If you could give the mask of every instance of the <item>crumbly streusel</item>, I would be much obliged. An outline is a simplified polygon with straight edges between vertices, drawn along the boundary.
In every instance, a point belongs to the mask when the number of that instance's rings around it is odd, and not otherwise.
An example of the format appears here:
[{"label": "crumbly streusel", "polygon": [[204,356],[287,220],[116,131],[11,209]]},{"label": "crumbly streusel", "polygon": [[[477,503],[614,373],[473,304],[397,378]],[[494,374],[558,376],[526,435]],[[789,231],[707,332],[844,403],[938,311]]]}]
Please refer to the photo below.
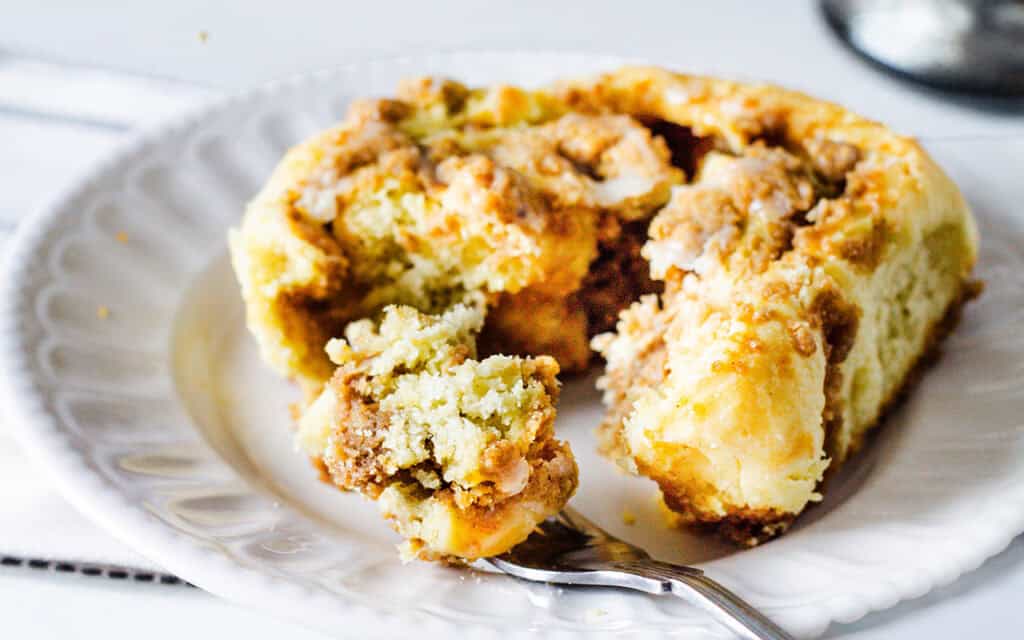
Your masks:
[{"label": "crumbly streusel", "polygon": [[[940,332],[944,318],[966,298],[978,241],[973,219],[958,190],[915,142],[830,104],[778,88],[688,76],[647,68],[631,68],[531,91],[504,86],[473,90],[454,82],[424,78],[403,84],[396,99],[359,101],[342,124],[292,149],[251,205],[230,243],[250,322],[266,360],[316,396],[335,369],[322,347],[344,331],[372,332],[364,319],[395,303],[428,325],[453,309],[475,308],[482,352],[539,356],[513,367],[553,357],[564,371],[582,371],[592,362],[589,340],[608,364],[600,385],[609,409],[601,431],[602,450],[624,468],[655,480],[678,521],[710,525],[745,545],[778,534],[820,493],[822,476],[855,451]],[[483,484],[452,473],[462,464],[481,469],[481,449],[460,447],[446,464],[413,456],[405,467],[383,453],[396,423],[369,375],[336,353],[342,366],[303,420],[323,425],[334,449],[314,448],[337,482],[371,494],[422,549],[445,547],[408,523],[433,522],[477,509],[450,550],[498,550],[497,538],[471,534],[470,522],[489,523],[481,531],[509,531],[560,506],[572,489],[525,501],[541,505],[524,518],[515,500],[486,498]],[[532,461],[539,484],[527,484],[523,496],[564,486],[565,475]],[[552,454],[561,468],[574,463],[544,427],[529,444]],[[451,431],[440,416],[428,416],[418,429],[436,439]],[[351,414],[345,421],[323,419],[325,397]],[[458,356],[436,369],[443,378],[466,364]],[[530,424],[532,412],[508,414],[514,424]]]},{"label": "crumbly streusel", "polygon": [[322,463],[335,485],[373,498],[398,531],[407,539],[404,552],[411,557],[454,557],[470,559],[497,554],[524,539],[541,520],[557,512],[576,488],[576,467],[568,445],[554,438],[553,423],[558,392],[558,365],[551,357],[525,358],[495,355],[477,360],[475,338],[484,320],[480,308],[458,304],[439,315],[427,315],[406,306],[388,306],[379,322],[361,320],[348,325],[345,339],[332,340],[326,348],[338,370],[299,421],[298,441],[309,455]]}]

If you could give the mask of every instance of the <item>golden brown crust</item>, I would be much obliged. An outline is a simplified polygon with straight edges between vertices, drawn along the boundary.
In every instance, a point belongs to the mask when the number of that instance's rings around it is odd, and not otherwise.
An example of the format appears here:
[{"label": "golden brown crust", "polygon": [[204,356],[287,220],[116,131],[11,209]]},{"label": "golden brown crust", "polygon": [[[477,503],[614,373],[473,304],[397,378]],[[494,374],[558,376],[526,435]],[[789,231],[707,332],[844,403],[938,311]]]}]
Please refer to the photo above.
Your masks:
[{"label": "golden brown crust", "polygon": [[[474,91],[449,80],[419,79],[402,84],[398,99],[355,101],[343,123],[292,149],[248,208],[240,230],[232,234],[232,257],[246,300],[248,321],[267,359],[281,371],[313,388],[327,380],[331,368],[321,353],[324,342],[352,320],[372,314],[388,303],[409,304],[426,311],[438,312],[467,294],[482,294],[492,308],[486,340],[498,351],[555,355],[567,371],[586,369],[591,359],[587,339],[607,326],[611,317],[637,296],[626,291],[633,280],[643,289],[641,266],[614,254],[636,252],[629,233],[619,242],[622,225],[649,219],[684,177],[664,139],[631,116],[611,113],[572,113],[565,102],[548,92],[527,92],[507,86]],[[600,268],[610,262],[630,269],[629,279],[613,292],[587,277],[594,259]],[[599,274],[601,285],[619,283]]]},{"label": "golden brown crust", "polygon": [[[345,125],[312,141],[287,162],[257,200],[232,248],[254,327],[271,361],[316,385],[325,375],[314,346],[355,318],[396,300],[435,312],[470,294],[488,309],[482,351],[553,355],[567,372],[583,370],[591,363],[587,340],[604,331],[592,343],[609,361],[601,385],[610,409],[601,428],[602,449],[625,467],[656,479],[669,505],[689,521],[715,524],[721,533],[746,545],[778,533],[817,495],[825,468],[835,469],[860,443],[935,337],[921,340],[969,274],[977,247],[973,219],[956,189],[914,141],[832,105],[789,91],[635,67],[534,93],[504,86],[481,92],[448,81],[420,80],[403,84],[397,100],[367,101],[354,106]],[[487,451],[482,465],[498,476],[510,474],[517,456],[503,444]],[[481,490],[451,490],[452,503],[466,509],[500,504]],[[370,465],[338,470],[345,483],[369,488],[379,470]],[[348,420],[373,432],[386,417],[372,407]],[[261,245],[267,228],[280,229],[293,246]],[[352,447],[372,452],[372,438]]]},{"label": "golden brown crust", "polygon": [[785,513],[772,509],[758,509],[742,508],[733,510],[727,515],[703,512],[697,508],[685,496],[676,496],[672,493],[663,491],[665,507],[671,511],[665,514],[669,522],[674,526],[693,528],[714,535],[738,546],[751,548],[780,535],[786,531],[796,519],[796,514]]},{"label": "golden brown crust", "polygon": [[[702,510],[692,502],[687,493],[678,493],[674,481],[670,479],[659,481],[654,472],[641,467],[641,472],[648,473],[659,483],[667,507],[672,510],[675,524],[683,526],[696,526],[711,532],[739,546],[750,547],[760,544],[785,532],[796,518],[796,514],[780,512],[773,509],[753,509],[745,508],[733,509],[726,515]],[[902,385],[888,398],[883,402],[877,423],[881,423],[884,419],[912,390],[927,369],[934,364],[940,354],[943,339],[956,328],[965,304],[979,295],[982,287],[978,281],[968,280],[963,283],[959,293],[943,315],[928,331],[927,346],[917,359]],[[855,453],[863,446],[864,438],[860,437],[849,445],[846,457]],[[823,484],[839,469],[840,464],[831,466]],[[830,387],[834,389],[839,387],[834,383]]]},{"label": "golden brown crust", "polygon": [[[701,526],[740,546],[753,547],[785,532],[795,519],[795,514],[782,513],[769,509],[756,510],[746,509],[737,510],[724,517],[714,514],[707,514],[693,508],[685,496],[673,496],[670,486],[664,494],[666,503],[679,517],[678,524],[696,525]],[[971,300],[980,295],[981,285],[976,281],[964,281],[961,292],[949,306],[942,318],[928,330],[927,346],[914,365],[903,384],[884,402],[880,412],[879,423],[910,393],[928,368],[934,365],[940,354],[943,339],[955,329],[959,321],[963,307]],[[863,445],[863,437],[851,444],[847,456],[856,453]],[[823,482],[838,470],[839,465],[834,465]]]},{"label": "golden brown crust", "polygon": [[548,295],[529,288],[514,294],[503,294],[497,297],[488,314],[488,319],[480,339],[481,353],[490,354],[510,353],[514,354],[549,355],[556,359],[564,371],[572,373],[586,370],[593,357],[588,342],[588,319],[585,309],[580,303],[576,294],[560,295]]},{"label": "golden brown crust", "polygon": [[[591,82],[569,83],[565,99],[582,109],[625,111],[688,128],[695,138],[706,140],[688,176],[692,178],[654,218],[645,254],[667,286],[659,304],[642,302],[624,314],[616,335],[602,336],[594,343],[610,362],[601,382],[610,411],[601,431],[603,448],[622,463],[657,481],[670,505],[690,521],[712,523],[725,535],[745,543],[780,531],[812,500],[826,465],[836,468],[877,421],[882,400],[874,396],[905,385],[906,370],[924,348],[919,337],[941,314],[972,267],[977,244],[973,221],[957,190],[914,142],[837,107],[774,87],[748,86],[642,68],[621,70]],[[651,344],[662,354],[650,361]]]}]

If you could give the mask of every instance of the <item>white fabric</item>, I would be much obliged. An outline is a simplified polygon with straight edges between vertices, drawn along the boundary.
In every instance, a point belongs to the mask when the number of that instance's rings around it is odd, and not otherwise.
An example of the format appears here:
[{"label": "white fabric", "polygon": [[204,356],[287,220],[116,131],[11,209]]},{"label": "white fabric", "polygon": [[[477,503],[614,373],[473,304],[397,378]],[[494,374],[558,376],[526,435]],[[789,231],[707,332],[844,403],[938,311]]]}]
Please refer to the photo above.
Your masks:
[{"label": "white fabric", "polygon": [[[200,103],[214,94],[209,91],[180,84],[65,66],[59,66],[13,58],[0,58],[0,190],[0,244],[30,212],[43,206],[65,185],[138,130]],[[151,570],[159,568],[84,518],[68,505],[33,467],[0,423],[0,555],[29,559],[57,560],[85,565],[115,565]]]},{"label": "white fabric", "polygon": [[121,129],[140,128],[156,123],[195,105],[199,100],[212,95],[212,91],[190,84],[69,65],[58,65],[20,57],[0,57],[0,108],[10,111],[68,119]]},{"label": "white fabric", "polygon": [[153,570],[159,568],[115,539],[79,514],[55,491],[29,462],[12,439],[4,433],[0,438],[0,556],[28,559],[56,560],[84,565],[100,564],[122,566]]}]

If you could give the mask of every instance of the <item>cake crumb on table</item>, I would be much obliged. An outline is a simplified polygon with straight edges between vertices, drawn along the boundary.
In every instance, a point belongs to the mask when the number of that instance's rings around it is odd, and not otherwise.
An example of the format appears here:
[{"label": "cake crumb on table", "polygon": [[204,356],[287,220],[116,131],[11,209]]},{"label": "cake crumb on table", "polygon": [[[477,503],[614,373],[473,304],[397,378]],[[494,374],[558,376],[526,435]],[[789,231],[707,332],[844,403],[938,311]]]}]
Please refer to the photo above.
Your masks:
[{"label": "cake crumb on table", "polygon": [[636,523],[637,519],[634,513],[627,509],[622,511],[622,522],[626,525],[631,526]]},{"label": "cake crumb on table", "polygon": [[122,231],[118,231],[115,236],[115,239],[122,244],[126,244],[128,240],[128,236],[126,232]]},{"label": "cake crumb on table", "polygon": [[98,305],[96,313],[97,317],[102,320],[108,318],[110,314],[109,308],[103,305]]}]

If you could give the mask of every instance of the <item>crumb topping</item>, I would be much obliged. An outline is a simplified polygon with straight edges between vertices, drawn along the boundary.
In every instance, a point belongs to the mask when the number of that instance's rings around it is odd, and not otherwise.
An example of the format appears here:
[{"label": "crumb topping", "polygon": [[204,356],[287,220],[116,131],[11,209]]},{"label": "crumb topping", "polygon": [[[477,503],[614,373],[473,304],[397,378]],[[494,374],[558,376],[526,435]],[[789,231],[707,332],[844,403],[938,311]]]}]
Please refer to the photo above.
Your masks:
[{"label": "crumb topping", "polygon": [[[685,178],[664,138],[628,114],[574,112],[554,93],[502,87],[478,90],[435,77],[403,83],[397,99],[355,101],[343,123],[290,152],[264,190],[251,205],[241,230],[232,237],[236,267],[243,275],[243,288],[268,358],[312,387],[324,382],[331,368],[322,355],[324,325],[336,334],[347,322],[372,315],[388,304],[405,304],[435,314],[470,296],[482,296],[489,309],[487,334],[521,354],[556,354],[566,370],[584,370],[591,360],[587,339],[610,325],[609,319],[637,296],[624,293],[633,282],[649,290],[633,227],[641,229]],[[629,271],[614,295],[602,295],[592,283],[616,281],[609,265]],[[551,322],[549,331],[527,330],[537,304]],[[285,229],[269,229],[281,223],[272,216],[283,216]],[[629,238],[617,241],[624,227]]]},{"label": "crumb topping", "polygon": [[552,437],[557,371],[583,371],[591,364],[590,342],[608,363],[600,385],[609,411],[601,428],[601,449],[628,470],[654,478],[681,521],[709,523],[747,545],[778,533],[818,494],[822,474],[854,449],[927,345],[922,341],[961,292],[975,256],[976,231],[960,194],[913,142],[836,107],[782,89],[677,75],[654,69],[627,69],[538,91],[505,86],[475,89],[437,77],[403,82],[395,99],[356,101],[343,123],[290,151],[231,237],[232,257],[246,300],[248,317],[266,358],[317,397],[303,416],[298,440],[339,485],[373,496],[409,541],[409,554],[472,556],[527,535],[534,522],[561,506],[575,487],[575,466],[567,447]]},{"label": "crumb topping", "polygon": [[[551,357],[523,358],[496,355],[477,360],[475,338],[484,321],[481,307],[459,304],[439,315],[426,315],[410,307],[386,306],[379,320],[366,319],[349,324],[345,338],[332,340],[326,349],[338,368],[327,387],[300,420],[298,440],[311,457],[322,459],[333,482],[342,488],[357,490],[373,499],[384,500],[394,512],[401,503],[407,515],[392,513],[400,531],[407,534],[416,519],[411,513],[429,504],[444,505],[469,522],[478,517],[472,509],[493,509],[509,501],[524,501],[542,482],[551,492],[529,499],[545,516],[562,505],[575,487],[575,469],[567,445],[554,439],[552,427],[558,393],[557,364]],[[429,543],[423,549],[466,555]],[[522,518],[536,517],[528,509]]]}]

